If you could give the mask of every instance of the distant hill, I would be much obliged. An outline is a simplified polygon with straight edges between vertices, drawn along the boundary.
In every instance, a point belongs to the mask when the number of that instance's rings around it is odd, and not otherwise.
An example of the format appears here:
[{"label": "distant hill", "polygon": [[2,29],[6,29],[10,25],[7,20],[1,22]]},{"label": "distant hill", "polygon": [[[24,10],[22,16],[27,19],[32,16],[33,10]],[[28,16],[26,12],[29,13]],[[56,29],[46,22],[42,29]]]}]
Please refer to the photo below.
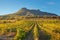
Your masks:
[{"label": "distant hill", "polygon": [[11,14],[12,15],[23,16],[58,16],[56,14],[45,12],[43,12],[39,10],[33,10],[35,9],[30,10],[26,8],[23,8],[21,9],[15,13]]},{"label": "distant hill", "polygon": [[59,16],[53,13],[44,12],[39,10],[31,9],[32,10],[25,8],[21,8],[20,10],[15,13],[10,14],[2,16],[4,18],[11,18],[24,16],[28,17],[29,15],[29,17],[32,16]]}]

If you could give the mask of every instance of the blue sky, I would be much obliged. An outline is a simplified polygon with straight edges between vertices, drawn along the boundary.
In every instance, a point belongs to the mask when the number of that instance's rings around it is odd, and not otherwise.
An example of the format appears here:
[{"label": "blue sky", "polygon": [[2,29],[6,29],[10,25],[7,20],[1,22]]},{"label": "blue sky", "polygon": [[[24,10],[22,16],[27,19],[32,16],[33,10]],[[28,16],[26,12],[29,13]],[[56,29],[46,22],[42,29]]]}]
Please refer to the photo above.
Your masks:
[{"label": "blue sky", "polygon": [[54,13],[58,15],[60,15],[60,0],[0,0],[0,15],[4,15],[16,12],[22,8],[25,7],[29,9],[40,9],[42,11],[47,12]]}]

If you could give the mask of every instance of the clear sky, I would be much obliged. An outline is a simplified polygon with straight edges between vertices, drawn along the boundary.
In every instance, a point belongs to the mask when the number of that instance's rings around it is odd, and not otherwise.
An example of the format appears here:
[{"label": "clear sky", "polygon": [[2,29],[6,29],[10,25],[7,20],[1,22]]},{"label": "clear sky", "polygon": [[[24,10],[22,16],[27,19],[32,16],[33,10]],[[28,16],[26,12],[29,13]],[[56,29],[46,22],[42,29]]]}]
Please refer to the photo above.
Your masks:
[{"label": "clear sky", "polygon": [[41,11],[53,13],[60,15],[60,0],[0,0],[0,15],[5,15],[11,13],[13,13],[19,10],[24,7],[28,8],[29,9],[40,9]]}]

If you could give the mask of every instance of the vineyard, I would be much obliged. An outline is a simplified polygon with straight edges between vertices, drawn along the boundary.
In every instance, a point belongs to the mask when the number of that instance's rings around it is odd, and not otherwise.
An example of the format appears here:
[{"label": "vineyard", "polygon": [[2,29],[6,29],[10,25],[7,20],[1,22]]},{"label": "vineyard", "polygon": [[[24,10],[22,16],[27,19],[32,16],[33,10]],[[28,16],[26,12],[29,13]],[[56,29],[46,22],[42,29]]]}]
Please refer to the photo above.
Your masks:
[{"label": "vineyard", "polygon": [[60,20],[58,19],[41,19],[37,20],[23,20],[11,22],[11,23],[4,21],[4,23],[1,23],[0,21],[0,40],[60,40]]}]

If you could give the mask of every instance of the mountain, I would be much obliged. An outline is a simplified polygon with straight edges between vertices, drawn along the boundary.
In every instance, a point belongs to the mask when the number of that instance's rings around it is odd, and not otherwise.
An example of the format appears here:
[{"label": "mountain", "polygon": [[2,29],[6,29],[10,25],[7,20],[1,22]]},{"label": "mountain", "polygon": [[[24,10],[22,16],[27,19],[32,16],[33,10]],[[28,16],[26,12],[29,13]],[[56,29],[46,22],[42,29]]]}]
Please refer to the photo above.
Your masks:
[{"label": "mountain", "polygon": [[4,18],[8,18],[19,17],[24,16],[28,17],[29,15],[29,17],[36,16],[59,16],[53,13],[44,12],[42,11],[33,9],[21,8],[20,10],[15,13],[10,14],[2,16]]},{"label": "mountain", "polygon": [[53,13],[43,12],[39,10],[33,10],[35,9],[30,10],[26,8],[23,8],[21,9],[15,13],[11,14],[8,15],[12,15],[15,16],[13,15],[20,16],[57,16],[57,15]]}]

